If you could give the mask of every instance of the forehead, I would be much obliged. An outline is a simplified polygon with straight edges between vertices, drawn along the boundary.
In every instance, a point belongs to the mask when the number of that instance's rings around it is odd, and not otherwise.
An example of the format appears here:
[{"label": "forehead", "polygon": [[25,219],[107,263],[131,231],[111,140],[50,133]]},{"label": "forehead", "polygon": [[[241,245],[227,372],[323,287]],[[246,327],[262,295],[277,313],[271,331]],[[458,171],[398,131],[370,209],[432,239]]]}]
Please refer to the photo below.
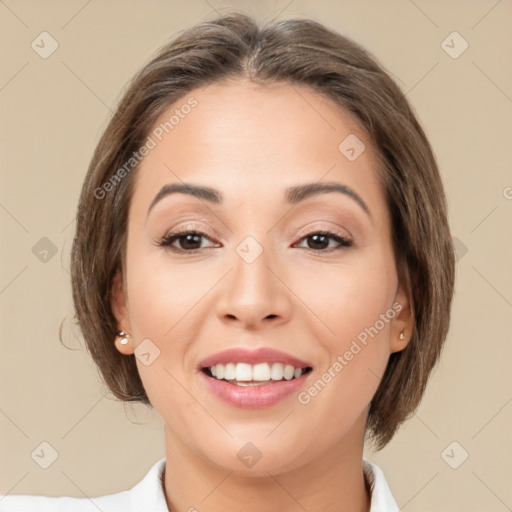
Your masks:
[{"label": "forehead", "polygon": [[246,80],[210,84],[206,87],[194,90],[168,107],[156,121],[149,134],[155,144],[141,163],[136,180],[134,199],[149,204],[162,185],[184,181],[207,185],[222,189],[226,197],[243,196],[261,199],[261,194],[267,199],[282,192],[285,188],[304,183],[327,181],[336,181],[357,189],[378,207],[383,207],[383,194],[377,176],[373,147],[354,116],[328,98],[304,86],[280,82],[262,86]]}]

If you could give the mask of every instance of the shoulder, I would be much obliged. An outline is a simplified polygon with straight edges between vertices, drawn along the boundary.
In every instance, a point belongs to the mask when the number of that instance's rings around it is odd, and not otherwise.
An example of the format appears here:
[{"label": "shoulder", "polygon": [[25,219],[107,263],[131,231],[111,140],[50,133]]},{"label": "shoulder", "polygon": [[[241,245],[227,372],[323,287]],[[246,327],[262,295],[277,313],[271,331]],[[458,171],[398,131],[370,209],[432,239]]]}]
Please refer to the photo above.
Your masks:
[{"label": "shoulder", "polygon": [[371,496],[371,501],[370,512],[399,512],[399,508],[392,494],[383,472],[380,467],[363,458],[363,468],[366,480],[370,486]]},{"label": "shoulder", "polygon": [[103,496],[82,498],[62,496],[54,497],[27,495],[10,495],[0,496],[0,512],[96,512],[100,511],[105,512],[127,512],[133,510],[154,510],[160,512],[168,512],[165,500],[161,479],[165,464],[165,459],[161,459],[153,466],[142,480],[131,489]]}]

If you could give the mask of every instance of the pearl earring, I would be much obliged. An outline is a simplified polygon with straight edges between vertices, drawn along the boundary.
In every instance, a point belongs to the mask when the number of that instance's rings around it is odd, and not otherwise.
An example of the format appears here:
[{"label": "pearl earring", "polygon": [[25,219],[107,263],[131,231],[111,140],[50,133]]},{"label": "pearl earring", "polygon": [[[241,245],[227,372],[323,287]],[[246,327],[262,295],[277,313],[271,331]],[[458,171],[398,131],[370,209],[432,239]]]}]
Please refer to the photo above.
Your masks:
[{"label": "pearl earring", "polygon": [[117,336],[121,337],[120,343],[123,345],[125,345],[127,344],[129,340],[128,340],[131,336],[123,331],[119,331],[117,334]]},{"label": "pearl earring", "polygon": [[405,340],[405,336],[404,331],[402,331],[399,336],[399,339],[403,340],[404,338]]}]

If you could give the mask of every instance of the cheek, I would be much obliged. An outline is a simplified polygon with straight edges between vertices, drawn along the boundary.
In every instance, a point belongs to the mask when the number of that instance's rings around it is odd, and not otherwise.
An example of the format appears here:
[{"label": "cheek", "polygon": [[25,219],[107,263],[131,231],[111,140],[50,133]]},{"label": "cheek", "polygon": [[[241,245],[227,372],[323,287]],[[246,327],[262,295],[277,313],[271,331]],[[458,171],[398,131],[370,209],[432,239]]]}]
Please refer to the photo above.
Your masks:
[{"label": "cheek", "polygon": [[[378,258],[371,258],[370,263],[362,259],[358,262],[337,266],[319,266],[310,272],[297,273],[294,283],[294,291],[306,308],[308,317],[318,320],[322,330],[322,337],[332,348],[331,353],[341,351],[348,341],[355,338],[376,323],[392,306],[394,294],[394,284],[393,273],[389,271],[391,267]],[[379,322],[378,328],[382,335],[388,334],[389,322],[383,325]]]},{"label": "cheek", "polygon": [[[144,357],[136,358],[140,376],[147,393],[155,408],[159,410],[161,404],[178,403],[180,407],[193,408],[190,396],[179,386],[193,361],[189,354],[189,349],[194,340],[200,339],[205,316],[205,308],[213,306],[208,300],[208,292],[214,288],[218,280],[218,273],[197,265],[194,270],[191,265],[182,266],[171,263],[164,253],[155,257],[133,247],[127,269],[130,322],[133,336],[137,344],[149,339],[152,343],[146,342],[151,363],[144,365]],[[138,350],[142,353],[142,344]]]},{"label": "cheek", "polygon": [[[302,397],[302,403],[316,402],[315,408],[332,408],[324,413],[336,418],[335,425],[350,423],[370,402],[377,389],[389,359],[389,339],[391,322],[396,313],[392,306],[395,286],[394,274],[385,258],[371,257],[371,264],[367,261],[334,269],[327,269],[304,278],[300,288],[301,298],[318,317],[311,316],[314,320],[314,336],[328,355],[311,386]],[[315,397],[322,395],[321,400]]]},{"label": "cheek", "polygon": [[212,271],[202,271],[200,267],[190,268],[182,268],[178,265],[170,263],[163,254],[159,257],[150,257],[134,252],[131,264],[128,270],[128,287],[130,316],[132,327],[140,336],[161,339],[172,337],[172,332],[181,328],[181,322],[189,323],[196,311],[201,309],[198,301],[215,285],[217,278]]}]

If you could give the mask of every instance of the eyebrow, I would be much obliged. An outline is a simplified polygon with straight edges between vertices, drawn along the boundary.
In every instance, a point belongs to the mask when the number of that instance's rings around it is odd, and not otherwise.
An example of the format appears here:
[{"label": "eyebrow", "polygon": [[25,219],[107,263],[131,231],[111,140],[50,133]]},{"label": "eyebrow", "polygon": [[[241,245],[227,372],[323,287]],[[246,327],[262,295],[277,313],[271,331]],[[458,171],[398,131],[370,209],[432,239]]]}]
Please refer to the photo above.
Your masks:
[{"label": "eyebrow", "polygon": [[[291,187],[285,190],[285,199],[287,203],[294,205],[310,197],[321,194],[334,192],[343,194],[353,199],[371,218],[371,211],[363,200],[353,189],[346,185],[335,182],[325,182],[323,183],[308,183]],[[222,193],[215,189],[207,186],[197,185],[189,183],[175,183],[163,186],[153,199],[148,210],[148,214],[158,202],[169,195],[178,193],[190,195],[207,201],[213,204],[223,204],[223,197]]]}]

